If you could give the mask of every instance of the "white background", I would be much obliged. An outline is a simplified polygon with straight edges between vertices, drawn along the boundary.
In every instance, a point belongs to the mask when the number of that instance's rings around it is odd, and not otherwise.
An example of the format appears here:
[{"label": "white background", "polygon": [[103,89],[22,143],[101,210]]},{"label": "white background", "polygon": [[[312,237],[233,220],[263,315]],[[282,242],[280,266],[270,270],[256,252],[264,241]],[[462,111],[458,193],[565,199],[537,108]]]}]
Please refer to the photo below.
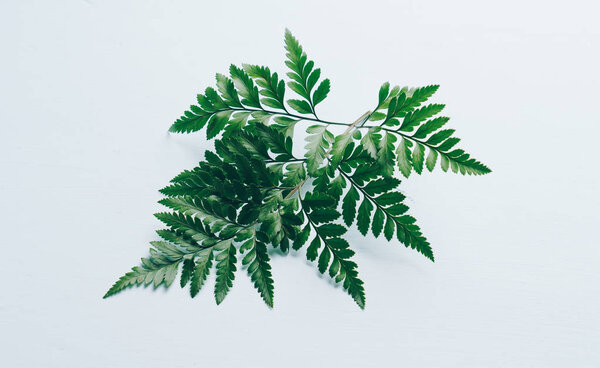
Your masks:
[{"label": "white background", "polygon": [[[598,171],[600,28],[597,18],[600,10],[594,1],[352,1],[338,2],[298,1],[190,2],[128,1],[14,1],[0,3],[0,124],[0,227],[1,231],[0,354],[5,367],[560,367],[600,367],[600,275]],[[436,263],[398,244],[349,234],[367,291],[367,309],[362,312],[342,289],[333,287],[302,254],[272,255],[276,294],[274,310],[265,307],[243,270],[237,272],[234,288],[220,307],[214,306],[213,278],[193,301],[177,284],[169,290],[133,289],[106,300],[100,299],[111,284],[145,255],[159,223],[151,214],[160,210],[158,190],[182,169],[194,167],[209,146],[203,132],[187,136],[167,134],[168,127],[230,63],[260,63],[284,72],[283,31],[288,26],[332,83],[331,95],[320,107],[320,116],[350,122],[374,105],[382,81],[411,86],[441,83],[434,101],[444,103],[465,149],[494,169],[491,175],[470,178],[439,171],[403,182],[411,209],[434,247]]]}]

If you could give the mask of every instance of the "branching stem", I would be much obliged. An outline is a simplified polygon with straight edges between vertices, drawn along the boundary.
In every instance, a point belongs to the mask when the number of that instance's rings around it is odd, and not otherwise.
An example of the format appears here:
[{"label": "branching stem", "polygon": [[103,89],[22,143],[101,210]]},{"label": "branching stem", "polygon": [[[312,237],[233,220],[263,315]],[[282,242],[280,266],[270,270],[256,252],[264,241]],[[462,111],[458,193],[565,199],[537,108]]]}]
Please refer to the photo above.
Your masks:
[{"label": "branching stem", "polygon": [[305,183],[306,181],[306,179],[304,179],[297,185],[286,195],[284,199],[288,199],[289,198],[295,193],[300,190]]},{"label": "branching stem", "polygon": [[[372,113],[372,111],[367,111],[353,122],[352,124],[348,125],[346,131],[342,134],[347,134],[353,130],[354,129],[363,125],[368,120]],[[300,190],[302,187],[306,182],[306,180],[302,180],[295,188],[286,195],[285,199],[286,199],[290,198],[293,194]],[[330,150],[331,152],[332,147],[331,146],[329,150],[325,156],[329,156]],[[303,160],[298,160],[301,161]]]}]

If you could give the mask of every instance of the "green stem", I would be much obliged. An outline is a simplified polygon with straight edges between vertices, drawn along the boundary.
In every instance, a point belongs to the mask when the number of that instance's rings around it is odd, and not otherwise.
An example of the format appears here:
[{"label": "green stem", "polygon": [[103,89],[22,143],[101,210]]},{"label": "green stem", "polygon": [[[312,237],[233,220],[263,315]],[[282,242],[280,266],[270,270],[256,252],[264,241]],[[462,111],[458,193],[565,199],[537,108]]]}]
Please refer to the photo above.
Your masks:
[{"label": "green stem", "polygon": [[342,170],[338,168],[338,171],[351,182],[351,184],[361,191],[361,193],[373,203],[387,215],[389,214],[386,212],[384,207],[380,205],[375,201],[373,197],[366,193],[366,192],[363,187],[359,186],[352,178],[352,177],[347,174]]},{"label": "green stem", "polygon": [[285,112],[280,112],[269,110],[263,108],[259,109],[254,109],[245,107],[241,108],[235,108],[231,107],[228,109],[224,109],[215,111],[214,113],[230,110],[237,111],[263,112],[274,115],[280,115],[298,119],[301,120],[308,120],[330,125],[336,125],[347,126],[350,124],[329,121],[318,119],[315,114],[315,118],[307,117],[294,114],[288,112],[287,109],[284,109]]},{"label": "green stem", "polygon": [[332,255],[332,256],[336,258],[340,264],[340,268],[343,267],[343,259],[342,259],[337,255],[335,251],[327,242],[326,238],[320,234],[317,226],[310,217],[307,211],[305,210],[303,205],[300,206],[302,206],[302,210],[306,216],[308,221],[311,226],[315,231],[317,235],[328,249]]},{"label": "green stem", "polygon": [[457,161],[453,158],[449,156],[447,152],[440,151],[437,147],[415,138],[412,136],[403,133],[397,130],[395,130],[387,128],[382,128],[382,130],[396,134],[402,137],[410,140],[416,143],[418,143],[428,147],[430,150],[434,150],[435,151],[439,154],[444,156],[445,157],[450,161],[456,162],[454,161]]},{"label": "green stem", "polygon": [[413,232],[406,228],[406,226],[400,222],[397,221],[395,217],[387,212],[385,208],[381,205],[370,195],[365,191],[363,187],[359,186],[350,176],[338,168],[338,171],[345,177],[349,180],[351,184],[359,190],[363,195],[366,198],[385,214],[386,216],[392,219],[397,226],[401,226],[405,232],[409,234],[410,237],[415,238]]}]

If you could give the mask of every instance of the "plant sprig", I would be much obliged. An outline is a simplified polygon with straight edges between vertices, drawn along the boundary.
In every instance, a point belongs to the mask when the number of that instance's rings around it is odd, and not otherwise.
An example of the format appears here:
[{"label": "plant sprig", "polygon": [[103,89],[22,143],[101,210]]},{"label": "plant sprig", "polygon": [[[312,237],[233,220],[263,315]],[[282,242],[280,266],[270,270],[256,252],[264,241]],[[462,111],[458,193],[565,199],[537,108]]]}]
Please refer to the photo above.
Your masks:
[{"label": "plant sprig", "polygon": [[[323,120],[318,117],[316,107],[330,92],[330,79],[321,79],[321,71],[307,55],[295,37],[286,29],[285,38],[287,83],[267,67],[248,64],[230,67],[228,76],[216,74],[216,89],[210,87],[197,96],[197,102],[171,125],[170,132],[189,133],[205,129],[208,139],[216,138],[214,150],[206,151],[204,160],[195,167],[179,174],[160,192],[166,197],[159,202],[172,211],[155,214],[166,228],[156,231],[162,240],[153,242],[148,257],[118,280],[103,297],[109,297],[129,287],[138,285],[171,286],[181,268],[180,286],[184,287],[189,283],[192,298],[198,294],[212,269],[216,268],[215,300],[220,305],[232,286],[240,261],[265,303],[272,308],[274,297],[274,284],[269,263],[269,248],[278,248],[285,253],[306,247],[307,260],[316,262],[318,271],[341,283],[361,309],[365,306],[364,285],[358,274],[358,266],[352,259],[354,252],[343,236],[354,222],[362,235],[372,234],[390,241],[394,238],[433,261],[433,251],[404,202],[405,196],[397,189],[402,181],[395,177],[396,168],[406,179],[413,172],[433,171],[438,162],[443,171],[473,175],[487,174],[491,170],[463,150],[455,148],[459,141],[454,130],[444,128],[449,118],[439,115],[445,105],[426,103],[438,89],[437,85],[415,88],[392,87],[386,82],[380,87],[376,106],[352,123]],[[294,131],[300,122],[308,122],[304,158],[293,155]],[[346,130],[337,136],[328,130],[331,125],[345,126]],[[300,98],[287,98],[286,86]]]}]

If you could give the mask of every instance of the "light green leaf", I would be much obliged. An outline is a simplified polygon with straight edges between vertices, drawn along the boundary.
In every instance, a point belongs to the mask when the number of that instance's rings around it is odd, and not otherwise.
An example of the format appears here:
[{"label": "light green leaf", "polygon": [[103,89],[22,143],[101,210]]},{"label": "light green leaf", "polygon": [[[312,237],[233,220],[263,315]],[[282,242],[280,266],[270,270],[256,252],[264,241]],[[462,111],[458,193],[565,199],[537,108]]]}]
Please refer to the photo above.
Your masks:
[{"label": "light green leaf", "polygon": [[386,118],[386,114],[379,112],[374,112],[370,115],[369,120],[370,121],[378,121],[382,120]]},{"label": "light green leaf", "polygon": [[312,175],[316,175],[318,169],[323,162],[326,156],[326,151],[329,147],[333,139],[333,135],[327,130],[327,126],[323,125],[312,125],[307,130],[308,135],[305,139],[307,143],[305,147],[307,150],[305,154],[308,174]]},{"label": "light green leaf", "polygon": [[396,150],[398,166],[402,174],[407,178],[408,178],[412,170],[412,157],[410,149],[408,145],[409,142],[404,138],[401,138],[399,142],[398,146]]},{"label": "light green leaf", "polygon": [[192,298],[196,296],[203,285],[205,280],[209,273],[212,266],[212,248],[208,248],[201,251],[197,254],[197,256],[193,274],[191,279],[190,288],[190,294]]},{"label": "light green leaf", "polygon": [[424,150],[425,150],[424,146],[420,143],[416,143],[416,144],[413,151],[413,166],[415,170],[418,174],[421,174],[423,169],[424,157]]},{"label": "light green leaf", "polygon": [[294,99],[289,99],[287,102],[290,107],[291,107],[298,112],[302,114],[310,114],[313,112],[311,107],[307,101]]},{"label": "light green leaf", "polygon": [[240,101],[234,85],[233,81],[224,75],[220,74],[216,74],[217,87],[222,97],[226,104],[232,107],[243,107]]},{"label": "light green leaf", "polygon": [[352,140],[352,136],[349,131],[348,133],[341,134],[335,137],[330,153],[331,157],[330,161],[330,165],[332,170],[337,168],[339,164],[342,160],[345,152],[348,145]]},{"label": "light green leaf", "polygon": [[380,143],[381,136],[379,133],[382,129],[378,127],[371,127],[363,137],[360,142],[363,148],[372,158],[376,159],[378,156],[377,154]]},{"label": "light green leaf", "polygon": [[394,144],[397,139],[392,133],[386,132],[381,138],[379,144],[379,149],[377,153],[377,162],[381,168],[381,172],[383,176],[392,176],[394,172],[395,161],[394,148]]},{"label": "light green leaf", "polygon": [[230,65],[230,74],[233,81],[235,87],[238,93],[242,98],[241,102],[247,106],[261,108],[258,88],[254,84],[252,80],[248,74],[242,69],[235,66],[236,65]]},{"label": "light green leaf", "polygon": [[437,160],[438,155],[436,151],[432,149],[430,149],[426,161],[426,165],[427,169],[431,172],[434,168]]}]

